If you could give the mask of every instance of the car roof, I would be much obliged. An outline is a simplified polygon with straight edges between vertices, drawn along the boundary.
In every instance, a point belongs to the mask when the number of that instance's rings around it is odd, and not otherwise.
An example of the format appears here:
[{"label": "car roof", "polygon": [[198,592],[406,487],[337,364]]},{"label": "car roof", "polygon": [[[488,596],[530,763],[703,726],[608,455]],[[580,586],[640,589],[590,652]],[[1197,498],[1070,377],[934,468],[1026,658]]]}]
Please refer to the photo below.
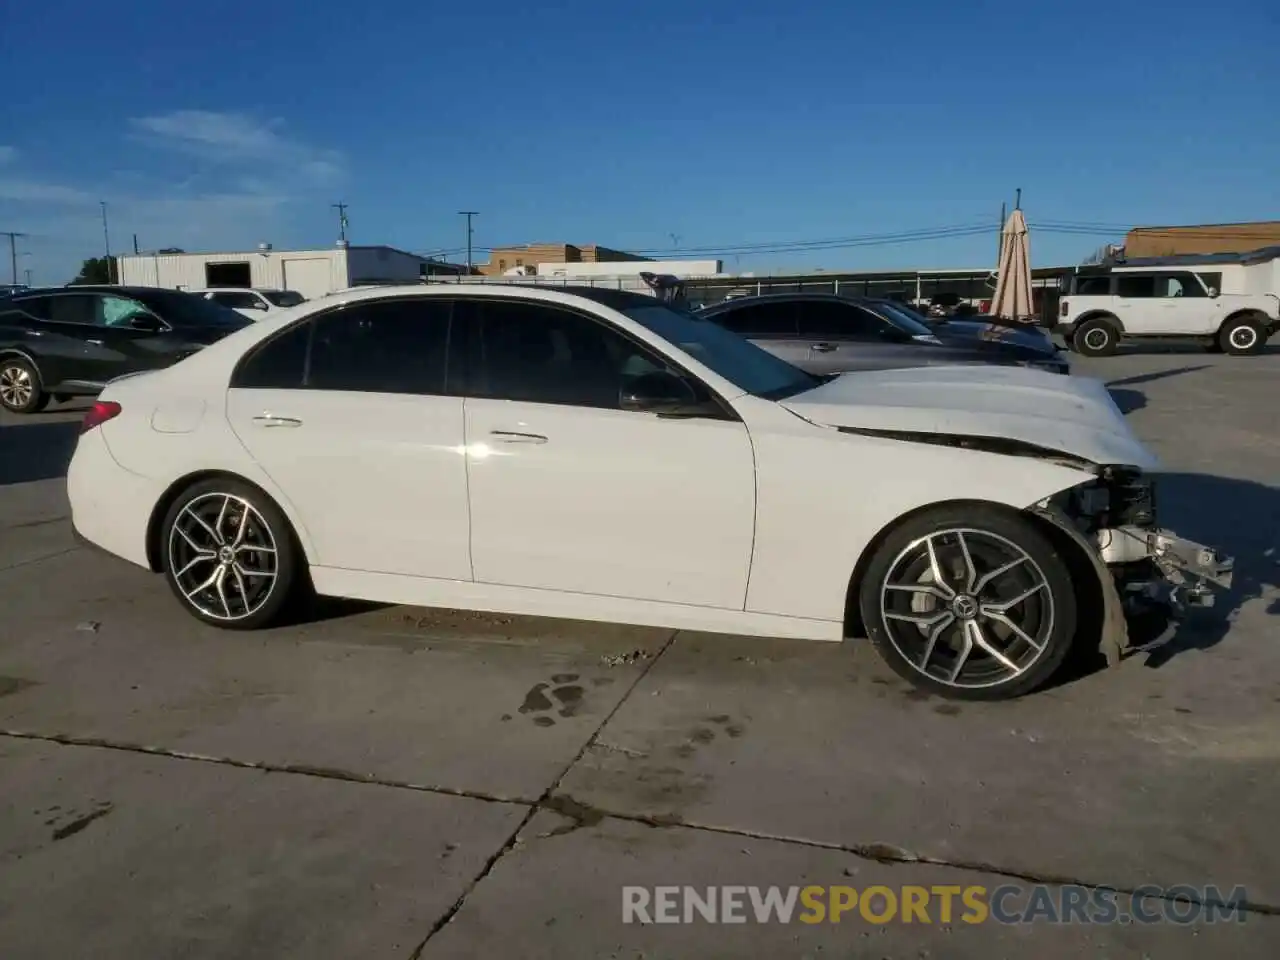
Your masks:
[{"label": "car roof", "polygon": [[306,309],[307,313],[346,304],[392,297],[422,296],[515,298],[565,303],[577,299],[586,299],[617,311],[662,305],[661,301],[648,294],[613,288],[557,284],[455,283],[443,282],[361,287],[338,292],[307,301],[292,310]]},{"label": "car roof", "polygon": [[730,298],[705,307],[704,311],[715,310],[741,304],[751,304],[794,301],[835,301],[847,303],[870,304],[887,301],[882,298],[870,298],[862,296],[823,292],[782,292]]},{"label": "car roof", "polygon": [[108,284],[77,284],[62,286],[32,288],[20,291],[14,295],[23,297],[75,293],[110,293],[126,296],[144,296],[157,293],[168,294],[189,292],[157,287],[112,285]]}]

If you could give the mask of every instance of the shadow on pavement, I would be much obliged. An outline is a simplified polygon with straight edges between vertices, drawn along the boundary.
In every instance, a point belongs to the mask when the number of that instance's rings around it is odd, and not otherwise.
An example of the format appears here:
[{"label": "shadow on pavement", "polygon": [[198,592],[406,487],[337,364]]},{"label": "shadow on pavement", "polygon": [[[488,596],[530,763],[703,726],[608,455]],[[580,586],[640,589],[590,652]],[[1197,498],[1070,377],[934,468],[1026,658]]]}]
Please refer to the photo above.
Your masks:
[{"label": "shadow on pavement", "polygon": [[1147,403],[1145,394],[1141,391],[1125,389],[1117,389],[1108,385],[1109,391],[1114,401],[1122,414],[1128,414],[1144,408]]},{"label": "shadow on pavement", "polygon": [[77,441],[80,423],[74,421],[40,422],[17,424],[0,424],[0,486],[59,478],[65,475]]},{"label": "shadow on pavement", "polygon": [[[1192,610],[1169,643],[1149,653],[1145,665],[1156,669],[1184,651],[1209,649],[1226,637],[1243,604],[1262,597],[1268,589],[1280,588],[1280,552],[1275,541],[1280,525],[1280,489],[1251,481],[1201,474],[1173,473],[1160,476],[1157,488],[1157,507],[1160,524],[1179,534],[1235,557],[1235,570],[1232,590],[1218,597],[1217,606],[1209,610]],[[1266,614],[1280,617],[1280,596],[1266,606]]]},{"label": "shadow on pavement", "polygon": [[1173,369],[1142,374],[1111,381],[1106,384],[1110,388],[1132,386],[1211,368],[1212,364],[1201,364],[1179,367]]}]

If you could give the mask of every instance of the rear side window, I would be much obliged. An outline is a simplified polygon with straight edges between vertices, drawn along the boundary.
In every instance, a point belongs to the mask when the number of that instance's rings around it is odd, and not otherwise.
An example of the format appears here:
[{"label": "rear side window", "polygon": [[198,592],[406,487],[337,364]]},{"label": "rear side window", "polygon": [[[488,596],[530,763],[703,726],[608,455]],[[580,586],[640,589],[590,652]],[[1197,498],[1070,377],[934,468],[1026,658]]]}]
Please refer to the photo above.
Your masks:
[{"label": "rear side window", "polygon": [[234,387],[266,389],[310,389],[334,391],[438,395],[447,393],[451,302],[440,298],[396,299],[352,304],[296,324],[257,348],[241,365],[233,381]]},{"label": "rear side window", "polygon": [[798,335],[798,323],[794,303],[790,302],[746,304],[714,314],[709,319],[721,326],[745,337],[765,337],[769,336],[794,337]]},{"label": "rear side window", "polygon": [[1111,277],[1106,276],[1077,277],[1075,294],[1082,296],[1105,296],[1110,294]]},{"label": "rear side window", "polygon": [[1152,275],[1133,274],[1135,275],[1116,275],[1117,296],[1127,298],[1151,298],[1156,296],[1156,278]]},{"label": "rear side window", "polygon": [[64,294],[50,297],[48,301],[48,319],[58,323],[94,324],[96,319],[96,299],[93,295],[81,294]]}]

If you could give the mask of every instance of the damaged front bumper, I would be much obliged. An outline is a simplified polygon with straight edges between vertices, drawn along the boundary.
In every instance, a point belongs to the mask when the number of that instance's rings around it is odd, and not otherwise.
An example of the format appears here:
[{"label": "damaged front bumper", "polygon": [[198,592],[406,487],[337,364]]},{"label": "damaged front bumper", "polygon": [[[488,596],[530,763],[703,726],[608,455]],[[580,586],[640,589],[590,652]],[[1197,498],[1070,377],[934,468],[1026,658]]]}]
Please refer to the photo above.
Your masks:
[{"label": "damaged front bumper", "polygon": [[1187,607],[1213,607],[1215,589],[1231,589],[1234,560],[1213,549],[1179,536],[1168,530],[1139,524],[1104,527],[1087,534],[1063,511],[1045,503],[1036,512],[1076,542],[1094,566],[1102,596],[1100,649],[1109,664],[1116,664],[1126,655],[1157,646],[1171,638],[1169,630],[1158,640],[1131,643],[1128,615],[1163,605],[1168,611],[1170,623],[1175,623]]},{"label": "damaged front bumper", "polygon": [[1133,571],[1145,562],[1152,574],[1145,584],[1127,579],[1125,586],[1144,588],[1142,592],[1151,599],[1159,595],[1160,580],[1169,586],[1169,601],[1177,608],[1214,606],[1214,587],[1228,591],[1232,585],[1234,559],[1220,553],[1215,549],[1179,536],[1167,530],[1127,526],[1100,530],[1094,535],[1101,560],[1112,570]]}]

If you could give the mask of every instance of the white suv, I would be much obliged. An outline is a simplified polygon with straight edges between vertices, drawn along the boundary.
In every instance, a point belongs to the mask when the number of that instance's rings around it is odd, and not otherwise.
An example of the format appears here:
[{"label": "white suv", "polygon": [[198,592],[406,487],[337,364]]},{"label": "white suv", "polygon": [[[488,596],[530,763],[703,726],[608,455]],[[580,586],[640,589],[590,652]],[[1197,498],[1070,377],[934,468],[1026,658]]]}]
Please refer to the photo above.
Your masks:
[{"label": "white suv", "polygon": [[1069,293],[1060,300],[1058,329],[1065,335],[1068,345],[1085,356],[1102,356],[1114,353],[1121,340],[1147,338],[1201,339],[1209,349],[1235,355],[1260,354],[1268,338],[1280,328],[1280,299],[1271,294],[1222,294],[1189,269],[1117,268],[1083,271],[1073,276]]},{"label": "white suv", "polygon": [[297,305],[304,302],[305,298],[295,291],[245,288],[220,288],[213,290],[191,292],[237,311],[254,320],[261,319],[273,311]]}]

